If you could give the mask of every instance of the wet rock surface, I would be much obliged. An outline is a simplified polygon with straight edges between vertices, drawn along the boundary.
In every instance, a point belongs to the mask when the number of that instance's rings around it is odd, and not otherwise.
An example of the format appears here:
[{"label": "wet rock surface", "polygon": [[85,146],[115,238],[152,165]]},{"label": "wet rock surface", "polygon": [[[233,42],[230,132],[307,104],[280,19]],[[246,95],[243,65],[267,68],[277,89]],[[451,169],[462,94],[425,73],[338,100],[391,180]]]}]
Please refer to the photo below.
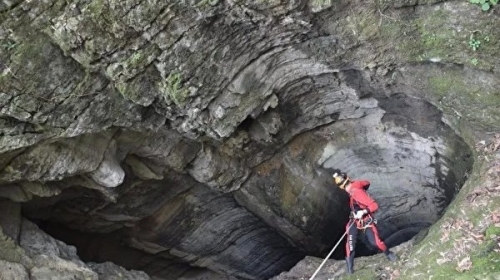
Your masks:
[{"label": "wet rock surface", "polygon": [[[7,253],[0,264],[25,275],[110,279],[121,274],[139,278],[149,276],[129,269],[142,270],[159,279],[267,279],[293,267],[300,259],[324,256],[342,234],[348,214],[346,194],[332,185],[331,172],[337,168],[348,172],[352,177],[371,180],[370,193],[381,206],[377,215],[381,235],[391,247],[402,243],[437,222],[469,176],[477,153],[470,147],[499,130],[498,62],[498,33],[491,16],[465,3],[453,1],[401,1],[366,3],[359,1],[108,1],[95,0],[65,1],[0,1],[0,196],[6,199],[0,219]],[[119,243],[100,253],[98,247],[81,262],[74,248],[43,234],[26,217],[40,225],[68,244],[97,234],[97,244]],[[464,45],[471,33],[483,39],[482,52],[471,53]],[[138,256],[142,261],[134,263],[119,254]],[[333,256],[342,259],[341,248]],[[375,253],[364,247],[363,254]]]}]

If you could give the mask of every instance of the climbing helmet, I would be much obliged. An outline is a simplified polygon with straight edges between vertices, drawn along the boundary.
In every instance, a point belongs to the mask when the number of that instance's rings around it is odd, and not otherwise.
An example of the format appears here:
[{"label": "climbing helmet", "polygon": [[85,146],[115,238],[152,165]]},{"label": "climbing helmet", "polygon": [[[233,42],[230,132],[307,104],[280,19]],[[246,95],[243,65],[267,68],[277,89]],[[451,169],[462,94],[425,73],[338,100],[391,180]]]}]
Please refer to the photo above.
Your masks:
[{"label": "climbing helmet", "polygon": [[334,180],[335,184],[337,184],[339,188],[344,189],[346,189],[345,188],[347,184],[350,180],[346,173],[342,172],[335,172],[333,175]]}]

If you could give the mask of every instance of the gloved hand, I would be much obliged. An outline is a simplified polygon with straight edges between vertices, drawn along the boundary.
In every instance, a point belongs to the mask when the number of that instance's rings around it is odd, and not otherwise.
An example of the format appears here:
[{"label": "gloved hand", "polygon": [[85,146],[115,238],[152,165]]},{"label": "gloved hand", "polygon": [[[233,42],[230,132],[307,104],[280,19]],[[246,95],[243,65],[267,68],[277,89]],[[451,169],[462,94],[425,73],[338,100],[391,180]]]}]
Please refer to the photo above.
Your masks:
[{"label": "gloved hand", "polygon": [[356,219],[361,219],[366,213],[367,215],[367,211],[365,210],[359,210],[354,214],[353,218]]}]

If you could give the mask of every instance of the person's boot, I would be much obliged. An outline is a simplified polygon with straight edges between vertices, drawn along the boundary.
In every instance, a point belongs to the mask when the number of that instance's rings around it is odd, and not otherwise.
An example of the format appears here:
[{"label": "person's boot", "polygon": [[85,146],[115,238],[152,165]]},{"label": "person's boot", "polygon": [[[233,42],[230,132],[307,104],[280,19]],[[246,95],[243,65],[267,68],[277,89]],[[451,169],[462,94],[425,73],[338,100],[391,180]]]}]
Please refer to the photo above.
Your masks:
[{"label": "person's boot", "polygon": [[353,256],[349,256],[351,257],[346,257],[346,265],[347,271],[346,269],[347,274],[353,274],[354,272],[353,267],[354,263],[354,259]]},{"label": "person's boot", "polygon": [[384,252],[386,256],[389,261],[393,262],[397,260],[397,256],[392,252],[388,250],[385,252]]}]

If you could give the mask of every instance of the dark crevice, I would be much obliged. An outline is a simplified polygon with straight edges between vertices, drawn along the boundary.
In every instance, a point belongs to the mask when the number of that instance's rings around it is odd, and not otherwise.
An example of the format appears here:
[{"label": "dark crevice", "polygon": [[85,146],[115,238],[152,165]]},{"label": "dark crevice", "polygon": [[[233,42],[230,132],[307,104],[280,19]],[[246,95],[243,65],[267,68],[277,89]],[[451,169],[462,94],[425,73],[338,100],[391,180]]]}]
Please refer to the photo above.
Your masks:
[{"label": "dark crevice", "polygon": [[246,131],[248,132],[254,121],[254,120],[251,116],[247,116],[247,118],[246,118],[240,123],[239,128],[244,131]]}]

